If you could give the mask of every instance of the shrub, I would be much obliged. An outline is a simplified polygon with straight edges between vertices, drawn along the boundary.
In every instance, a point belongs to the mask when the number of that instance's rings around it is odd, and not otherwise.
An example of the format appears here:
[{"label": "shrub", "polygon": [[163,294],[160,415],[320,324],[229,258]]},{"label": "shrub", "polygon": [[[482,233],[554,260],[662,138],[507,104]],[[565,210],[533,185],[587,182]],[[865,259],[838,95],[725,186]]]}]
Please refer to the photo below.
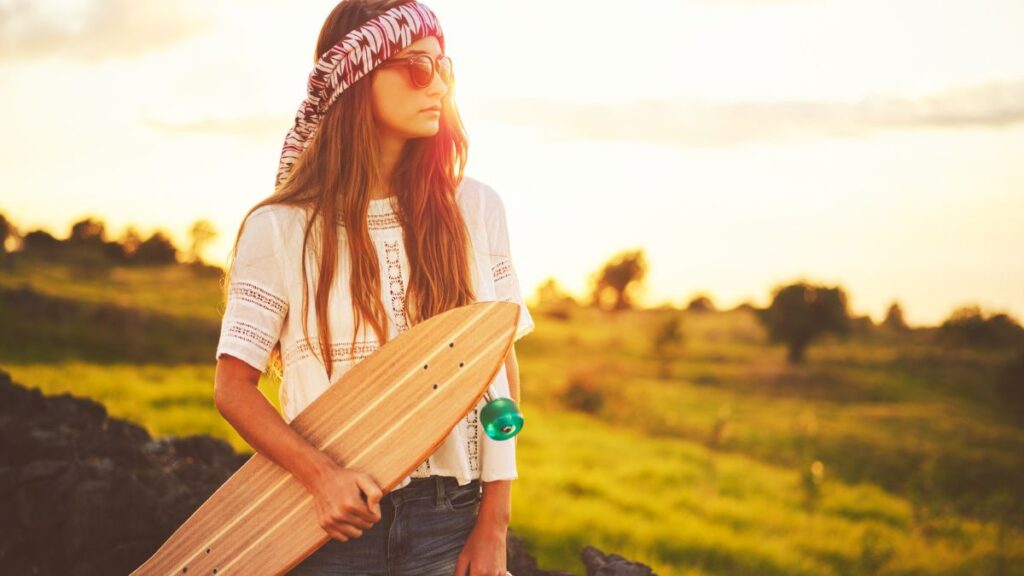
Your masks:
[{"label": "shrub", "polygon": [[977,305],[958,307],[945,322],[941,325],[936,333],[936,338],[940,343],[977,348],[1003,348],[1024,342],[1024,330],[1017,321],[1004,313],[996,313],[986,317]]},{"label": "shrub", "polygon": [[591,369],[573,371],[569,376],[565,385],[559,394],[559,400],[566,408],[591,414],[598,414],[605,405],[602,382],[596,371]]}]

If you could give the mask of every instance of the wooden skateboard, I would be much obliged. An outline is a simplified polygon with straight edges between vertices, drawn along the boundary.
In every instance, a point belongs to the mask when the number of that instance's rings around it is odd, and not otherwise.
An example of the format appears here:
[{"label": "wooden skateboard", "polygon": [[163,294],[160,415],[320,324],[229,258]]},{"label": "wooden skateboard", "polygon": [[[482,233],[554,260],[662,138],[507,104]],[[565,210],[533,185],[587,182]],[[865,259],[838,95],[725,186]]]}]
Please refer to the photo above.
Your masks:
[{"label": "wooden skateboard", "polygon": [[[299,434],[342,466],[370,474],[387,494],[437,449],[457,423],[476,405],[503,363],[511,347],[520,312],[516,303],[498,301],[476,303],[452,309],[413,326],[355,365],[290,423]],[[311,493],[287,471],[257,452],[205,501],[132,576],[284,574],[314,552],[330,538],[318,524]],[[513,436],[523,424],[517,410],[509,413],[507,399],[493,400],[506,402],[501,414],[480,414],[490,437]]]}]

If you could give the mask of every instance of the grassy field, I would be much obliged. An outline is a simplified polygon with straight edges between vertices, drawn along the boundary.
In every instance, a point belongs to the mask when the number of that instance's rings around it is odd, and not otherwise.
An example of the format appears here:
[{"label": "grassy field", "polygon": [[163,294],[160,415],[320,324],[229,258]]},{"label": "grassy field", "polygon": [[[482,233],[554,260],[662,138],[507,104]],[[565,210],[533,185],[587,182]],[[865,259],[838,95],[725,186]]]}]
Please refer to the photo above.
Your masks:
[{"label": "grassy field", "polygon": [[70,266],[39,261],[21,261],[11,272],[0,270],[0,288],[12,288],[27,287],[40,294],[94,304],[111,304],[177,318],[184,318],[218,323],[222,314],[220,281],[211,268],[199,269],[183,266],[90,268],[87,272]]},{"label": "grassy field", "polygon": [[[513,530],[527,538],[543,567],[583,574],[576,554],[586,543],[645,562],[663,574],[1024,574],[1024,537],[1019,513],[1024,494],[1024,432],[1002,413],[993,394],[995,372],[1009,354],[936,348],[919,334],[900,338],[878,336],[826,342],[811,348],[805,366],[789,367],[782,347],[767,346],[751,313],[684,314],[685,343],[664,375],[650,351],[651,335],[665,311],[639,311],[610,316],[577,309],[569,322],[534,313],[538,330],[518,343],[526,426],[519,439],[519,479],[513,483]],[[212,404],[213,360],[208,363],[112,363],[77,359],[54,362],[20,361],[12,351],[3,352],[0,364],[17,381],[51,393],[67,391],[100,399],[112,415],[140,422],[156,435],[204,433],[224,438],[241,451],[249,448],[219,416]],[[117,271],[117,294],[109,290],[106,277],[83,279],[53,271],[21,271],[0,280],[0,288],[27,285],[54,296],[119,304],[177,317],[216,321],[217,281],[169,267],[156,284],[145,271]],[[260,388],[276,404],[276,382],[265,376]]]}]

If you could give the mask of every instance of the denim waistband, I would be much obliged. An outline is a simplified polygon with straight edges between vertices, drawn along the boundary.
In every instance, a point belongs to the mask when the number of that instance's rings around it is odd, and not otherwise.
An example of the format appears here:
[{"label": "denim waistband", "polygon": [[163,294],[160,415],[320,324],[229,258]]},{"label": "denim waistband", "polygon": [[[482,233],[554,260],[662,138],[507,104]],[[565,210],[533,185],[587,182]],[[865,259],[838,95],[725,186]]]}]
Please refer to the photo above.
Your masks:
[{"label": "denim waistband", "polygon": [[[446,492],[459,488],[458,480],[454,477],[433,475],[425,478],[412,478],[409,484],[399,489],[393,490],[386,495],[393,503],[399,503],[405,501],[433,498],[436,505],[442,500]],[[473,479],[465,488],[472,486],[479,488],[480,483],[479,479]]]}]

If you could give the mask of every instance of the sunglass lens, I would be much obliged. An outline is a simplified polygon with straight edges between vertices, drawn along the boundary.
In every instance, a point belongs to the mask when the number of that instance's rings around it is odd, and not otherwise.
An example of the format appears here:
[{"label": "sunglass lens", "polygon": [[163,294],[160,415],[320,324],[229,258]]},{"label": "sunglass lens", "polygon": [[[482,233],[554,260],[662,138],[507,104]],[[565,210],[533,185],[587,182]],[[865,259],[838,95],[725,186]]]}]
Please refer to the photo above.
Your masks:
[{"label": "sunglass lens", "polygon": [[433,68],[429,58],[420,58],[411,63],[410,71],[414,84],[419,87],[423,87],[427,86],[431,83],[433,75]]},{"label": "sunglass lens", "polygon": [[450,85],[452,82],[452,63],[450,58],[446,57],[438,62],[439,69],[439,73],[442,79],[446,84]]}]

